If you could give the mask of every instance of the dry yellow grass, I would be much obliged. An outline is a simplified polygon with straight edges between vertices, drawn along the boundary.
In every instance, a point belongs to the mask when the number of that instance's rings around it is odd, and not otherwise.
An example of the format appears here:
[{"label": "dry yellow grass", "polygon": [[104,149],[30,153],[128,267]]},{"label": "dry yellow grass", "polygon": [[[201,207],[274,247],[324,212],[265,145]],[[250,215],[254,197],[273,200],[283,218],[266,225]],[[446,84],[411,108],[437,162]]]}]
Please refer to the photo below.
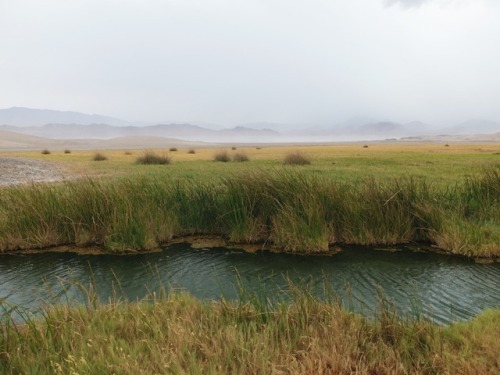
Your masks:
[{"label": "dry yellow grass", "polygon": [[4,324],[0,341],[3,349],[0,358],[0,369],[3,373],[72,374],[118,373],[123,374],[202,374],[490,374],[497,374],[500,367],[498,359],[499,342],[497,338],[500,315],[498,310],[487,311],[473,321],[448,327],[439,327],[428,322],[401,321],[388,314],[373,322],[343,310],[335,303],[323,302],[302,293],[293,302],[270,308],[251,301],[210,303],[197,300],[186,294],[174,294],[163,300],[157,300],[147,303],[117,303],[90,305],[86,308],[57,307],[45,312],[43,320],[31,321],[22,329],[11,324]]}]

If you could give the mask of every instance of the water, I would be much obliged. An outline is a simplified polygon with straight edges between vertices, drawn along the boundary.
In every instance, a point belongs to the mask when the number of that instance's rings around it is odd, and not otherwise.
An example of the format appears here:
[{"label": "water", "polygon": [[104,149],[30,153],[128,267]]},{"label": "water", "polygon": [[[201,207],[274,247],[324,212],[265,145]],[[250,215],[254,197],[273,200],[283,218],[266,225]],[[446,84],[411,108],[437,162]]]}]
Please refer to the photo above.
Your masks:
[{"label": "water", "polygon": [[226,249],[196,250],[184,243],[167,248],[162,252],[130,256],[93,255],[79,255],[64,253],[51,253],[27,255],[0,255],[0,299],[4,299],[4,306],[17,305],[35,314],[46,303],[86,300],[80,286],[87,288],[92,280],[101,302],[114,297],[136,300],[160,291],[163,286],[166,290],[183,289],[202,299],[237,298],[239,287],[255,292],[259,298],[273,300],[284,298],[290,280],[298,284],[305,283],[314,293],[321,294],[325,287],[341,298],[346,306],[369,316],[376,310],[379,291],[403,313],[421,313],[439,323],[446,324],[455,321],[469,319],[487,308],[500,306],[500,264],[477,264],[466,259],[429,253],[376,251],[368,248],[348,248],[335,256],[298,256],[265,252],[250,254],[238,249]]}]

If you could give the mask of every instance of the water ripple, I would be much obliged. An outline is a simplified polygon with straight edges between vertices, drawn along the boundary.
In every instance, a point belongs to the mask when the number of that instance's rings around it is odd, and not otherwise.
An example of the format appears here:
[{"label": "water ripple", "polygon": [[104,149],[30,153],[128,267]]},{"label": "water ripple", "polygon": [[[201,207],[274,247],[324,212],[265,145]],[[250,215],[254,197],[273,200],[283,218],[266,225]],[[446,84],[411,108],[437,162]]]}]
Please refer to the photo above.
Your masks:
[{"label": "water ripple", "polygon": [[263,252],[252,254],[232,249],[197,250],[185,245],[177,245],[159,253],[130,256],[81,256],[70,254],[1,255],[0,260],[0,298],[34,311],[47,302],[84,301],[90,285],[94,285],[100,299],[104,301],[114,298],[140,299],[163,288],[167,290],[176,289],[187,290],[199,298],[237,298],[240,287],[263,298],[278,299],[284,297],[290,280],[299,285],[303,283],[320,296],[325,285],[330,291],[344,299],[345,305],[367,314],[374,312],[381,300],[391,303],[402,313],[423,314],[440,323],[469,319],[486,308],[500,306],[500,264],[476,264],[465,259],[426,253],[399,252],[392,253],[363,248],[349,248],[333,257],[309,257]]}]

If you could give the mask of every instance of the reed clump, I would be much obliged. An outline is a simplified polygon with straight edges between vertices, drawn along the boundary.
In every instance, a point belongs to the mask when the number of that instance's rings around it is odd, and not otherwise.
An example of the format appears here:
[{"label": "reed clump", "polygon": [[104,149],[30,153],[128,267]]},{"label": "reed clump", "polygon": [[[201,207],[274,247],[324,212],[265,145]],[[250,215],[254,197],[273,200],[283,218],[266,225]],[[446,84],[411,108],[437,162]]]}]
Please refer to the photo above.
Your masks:
[{"label": "reed clump", "polygon": [[410,177],[381,182],[369,179],[350,184],[282,168],[271,173],[258,172],[204,181],[188,179],[169,180],[150,177],[124,178],[109,180],[86,179],[55,184],[3,187],[0,196],[0,252],[70,244],[85,245],[99,245],[110,251],[138,251],[155,249],[175,236],[202,234],[221,236],[235,243],[269,243],[289,252],[308,254],[328,252],[330,246],[337,244],[392,245],[416,242],[434,244],[448,252],[473,257],[500,257],[500,174],[497,169],[486,170],[447,189],[438,188],[426,179]]},{"label": "reed clump", "polygon": [[294,152],[286,155],[284,159],[284,164],[287,165],[307,165],[311,164],[311,162],[310,158],[306,156],[299,152]]},{"label": "reed clump", "polygon": [[250,160],[248,156],[244,153],[237,153],[233,155],[233,161],[238,162],[246,162]]},{"label": "reed clump", "polygon": [[141,156],[140,156],[136,159],[136,163],[138,164],[149,165],[167,165],[171,163],[171,159],[169,156],[165,155],[161,155],[151,151],[147,151]]},{"label": "reed clump", "polygon": [[214,157],[214,161],[221,162],[229,162],[231,159],[227,152],[227,151],[223,150],[225,151],[220,151],[215,154]]},{"label": "reed clump", "polygon": [[102,153],[98,153],[94,154],[94,155],[92,159],[94,161],[103,161],[108,160],[108,157]]},{"label": "reed clump", "polygon": [[87,305],[71,307],[67,305],[46,307],[38,320],[23,314],[24,322],[15,322],[12,318],[12,307],[3,305],[3,315],[0,321],[0,369],[1,373],[74,374],[122,373],[127,374],[152,373],[222,373],[241,374],[272,373],[274,368],[293,374],[351,374],[354,368],[357,374],[390,374],[394,373],[415,374],[484,374],[497,372],[500,345],[497,335],[500,322],[500,310],[489,310],[469,322],[442,327],[425,320],[400,318],[388,309],[383,309],[375,320],[370,320],[347,311],[335,300],[322,300],[312,296],[306,291],[295,290],[289,302],[273,303],[262,303],[260,298],[240,296],[239,300],[201,301],[186,293],[173,293],[168,296],[154,297],[135,303],[116,300],[103,304],[90,294]]}]

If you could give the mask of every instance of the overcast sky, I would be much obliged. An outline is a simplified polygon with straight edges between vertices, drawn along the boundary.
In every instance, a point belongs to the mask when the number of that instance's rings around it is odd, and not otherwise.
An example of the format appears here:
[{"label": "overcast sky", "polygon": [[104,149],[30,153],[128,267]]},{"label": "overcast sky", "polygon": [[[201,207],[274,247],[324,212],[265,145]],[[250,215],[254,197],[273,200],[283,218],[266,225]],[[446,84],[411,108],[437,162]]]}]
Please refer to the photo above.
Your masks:
[{"label": "overcast sky", "polygon": [[500,121],[500,0],[114,0],[0,0],[0,108],[19,106],[98,113],[128,120],[168,121],[195,121],[225,125],[232,125],[263,121],[296,124],[336,124],[356,116],[369,116],[378,120],[409,121],[418,119],[436,125],[448,125],[471,118],[481,118]]}]

